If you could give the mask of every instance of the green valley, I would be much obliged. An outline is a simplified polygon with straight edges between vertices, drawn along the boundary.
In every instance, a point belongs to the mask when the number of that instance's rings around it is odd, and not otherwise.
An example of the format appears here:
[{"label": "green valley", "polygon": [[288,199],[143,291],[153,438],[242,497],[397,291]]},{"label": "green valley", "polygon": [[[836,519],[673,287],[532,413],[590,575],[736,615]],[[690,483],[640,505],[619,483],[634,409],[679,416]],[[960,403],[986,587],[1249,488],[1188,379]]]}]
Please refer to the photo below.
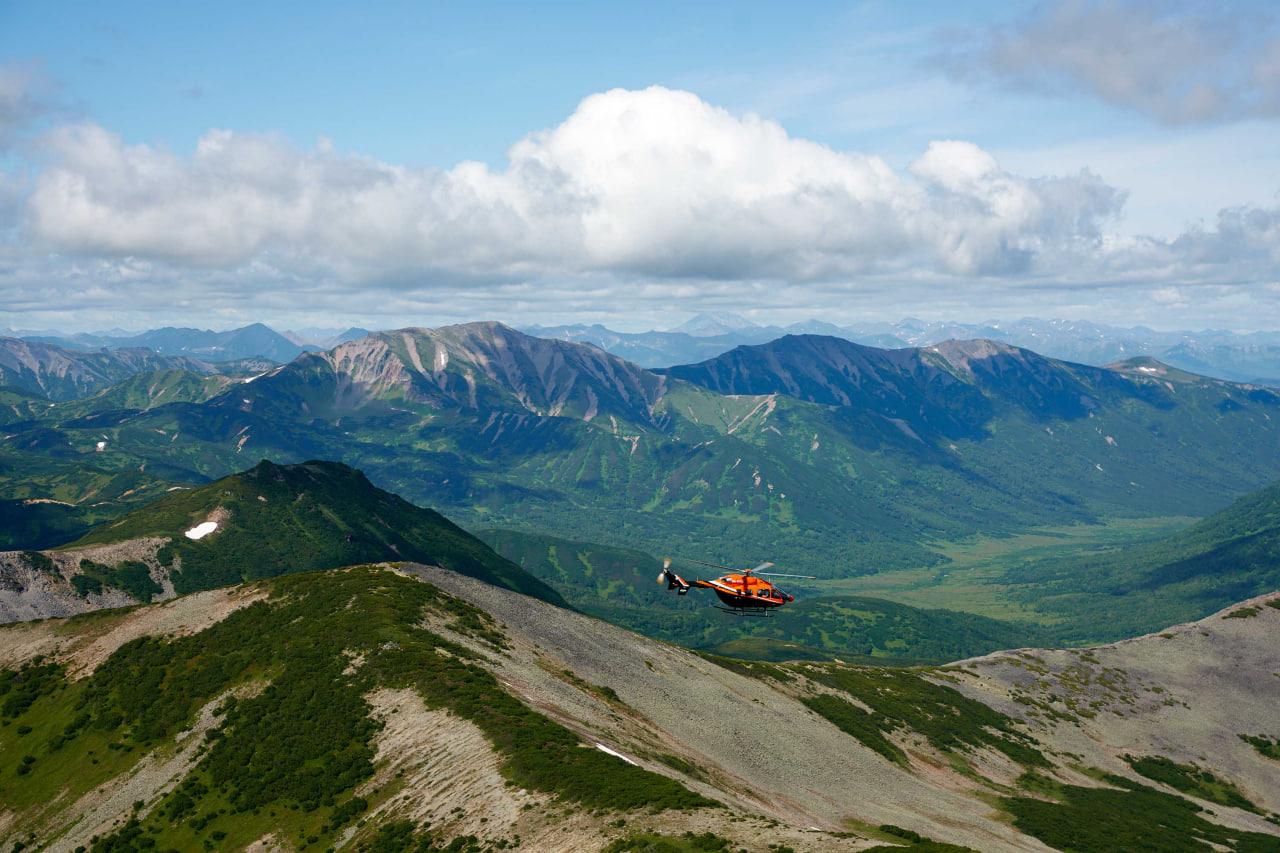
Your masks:
[{"label": "green valley", "polygon": [[[712,654],[755,660],[853,660],[884,663],[938,663],[1046,641],[1048,634],[1032,624],[1004,621],[942,609],[924,609],[864,596],[820,594],[817,583],[779,579],[779,585],[801,597],[771,618],[733,616],[717,609],[711,592],[679,596],[653,581],[663,561],[641,552],[512,531],[486,530],[478,534],[498,552],[552,586],[579,610],[646,635]],[[710,571],[690,565],[688,571]]]}]

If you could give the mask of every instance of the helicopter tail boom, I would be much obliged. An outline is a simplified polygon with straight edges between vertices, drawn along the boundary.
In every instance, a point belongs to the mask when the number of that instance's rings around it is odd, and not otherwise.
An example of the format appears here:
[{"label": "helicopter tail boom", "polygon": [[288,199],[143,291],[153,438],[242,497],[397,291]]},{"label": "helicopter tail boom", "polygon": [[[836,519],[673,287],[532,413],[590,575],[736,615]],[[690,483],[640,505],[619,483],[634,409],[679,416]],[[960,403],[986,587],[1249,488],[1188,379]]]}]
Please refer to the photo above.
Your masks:
[{"label": "helicopter tail boom", "polygon": [[671,571],[670,567],[672,562],[670,558],[664,559],[663,568],[657,579],[658,583],[667,583],[669,590],[677,590],[679,595],[686,594],[691,585],[677,574]]},{"label": "helicopter tail boom", "polygon": [[657,579],[658,583],[666,583],[668,590],[676,590],[678,595],[685,595],[692,587],[713,587],[705,581],[697,580],[691,582],[687,581],[675,572],[671,571],[670,566],[672,561],[668,558],[664,560],[663,569]]}]

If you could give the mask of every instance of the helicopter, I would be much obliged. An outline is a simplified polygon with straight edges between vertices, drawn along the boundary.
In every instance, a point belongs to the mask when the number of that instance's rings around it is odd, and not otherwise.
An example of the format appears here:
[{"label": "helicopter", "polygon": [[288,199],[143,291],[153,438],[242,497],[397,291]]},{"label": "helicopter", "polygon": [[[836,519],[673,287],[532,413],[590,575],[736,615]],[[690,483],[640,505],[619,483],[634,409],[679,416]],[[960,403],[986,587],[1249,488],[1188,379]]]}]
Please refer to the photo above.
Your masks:
[{"label": "helicopter", "polygon": [[759,575],[814,579],[814,576],[805,576],[763,572],[759,570],[773,567],[774,563],[766,562],[751,569],[741,570],[696,560],[685,561],[724,570],[731,573],[710,581],[699,580],[687,581],[671,570],[672,558],[665,558],[662,571],[657,579],[659,583],[668,583],[668,590],[676,590],[678,595],[685,595],[692,587],[711,588],[725,606],[716,608],[732,614],[768,617],[773,615],[772,610],[793,601],[794,597],[782,591],[768,581],[762,579]]}]

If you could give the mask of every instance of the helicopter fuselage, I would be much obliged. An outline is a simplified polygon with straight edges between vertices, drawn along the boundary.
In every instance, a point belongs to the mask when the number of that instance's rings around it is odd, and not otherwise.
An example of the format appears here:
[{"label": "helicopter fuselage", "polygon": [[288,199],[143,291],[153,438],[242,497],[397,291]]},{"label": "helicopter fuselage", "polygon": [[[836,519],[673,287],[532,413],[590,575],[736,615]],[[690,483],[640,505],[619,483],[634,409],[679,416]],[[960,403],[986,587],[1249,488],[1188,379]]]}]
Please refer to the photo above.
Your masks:
[{"label": "helicopter fuselage", "polygon": [[687,581],[665,567],[659,579],[668,582],[668,589],[674,589],[681,595],[686,594],[689,589],[697,587],[712,589],[728,611],[739,613],[749,612],[763,615],[768,611],[793,601],[794,597],[782,591],[769,582],[750,573],[725,575],[711,581],[699,580]]},{"label": "helicopter fuselage", "polygon": [[748,575],[727,575],[712,581],[704,581],[716,594],[719,599],[728,607],[738,609],[766,610],[781,606],[793,600],[792,596],[785,593],[767,581]]}]

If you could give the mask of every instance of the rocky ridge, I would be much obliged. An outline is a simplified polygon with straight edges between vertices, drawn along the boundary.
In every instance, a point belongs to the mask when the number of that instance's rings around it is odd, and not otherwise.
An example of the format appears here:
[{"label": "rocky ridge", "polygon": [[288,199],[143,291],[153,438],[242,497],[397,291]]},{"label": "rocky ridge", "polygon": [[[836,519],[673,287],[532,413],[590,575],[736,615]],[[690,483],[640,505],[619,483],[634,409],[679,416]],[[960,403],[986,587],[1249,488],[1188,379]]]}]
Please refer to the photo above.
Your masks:
[{"label": "rocky ridge", "polygon": [[258,386],[246,390],[244,406],[283,390],[299,399],[305,410],[316,414],[353,412],[371,404],[408,404],[434,409],[509,408],[545,417],[567,417],[588,421],[610,414],[657,428],[662,422],[655,409],[666,392],[668,380],[593,347],[529,336],[497,323],[472,323],[438,329],[408,329],[376,333],[320,353],[303,355],[285,367],[260,380]]},{"label": "rocky ridge", "polygon": [[121,543],[70,550],[41,552],[25,551],[0,552],[0,623],[18,622],[55,617],[65,617],[96,610],[136,604],[140,601],[120,588],[106,587],[82,593],[73,586],[72,579],[83,574],[82,561],[114,566],[126,561],[136,561],[147,566],[152,581],[161,591],[152,596],[153,602],[173,598],[175,594],[169,570],[160,564],[157,553],[167,539],[146,538]]},{"label": "rocky ridge", "polygon": [[[503,639],[468,629],[444,614],[427,617],[427,629],[473,651],[504,690],[576,733],[582,748],[607,751],[726,805],[727,809],[653,813],[578,809],[549,795],[510,784],[495,748],[472,723],[427,704],[412,690],[384,686],[364,697],[381,728],[375,740],[375,774],[354,791],[373,805],[363,819],[370,827],[396,820],[428,821],[446,837],[469,835],[545,852],[596,850],[640,830],[673,834],[711,831],[754,853],[782,844],[803,852],[864,849],[886,839],[875,829],[888,824],[942,842],[993,853],[1052,849],[1012,825],[994,804],[1024,777],[1020,761],[987,746],[941,749],[926,735],[907,726],[890,734],[905,760],[895,762],[813,710],[815,697],[844,695],[829,682],[838,665],[799,664],[782,667],[718,662],[436,567],[400,563],[394,572],[423,581],[486,612]],[[1089,649],[1003,652],[903,676],[958,690],[1006,715],[1048,760],[1037,772],[1061,784],[1101,788],[1117,777],[1174,795],[1178,791],[1137,773],[1125,757],[1154,757],[1209,773],[1245,796],[1249,810],[1192,798],[1207,821],[1261,838],[1280,836],[1273,819],[1280,806],[1280,766],[1240,736],[1276,738],[1274,709],[1280,700],[1280,662],[1272,638],[1280,627],[1280,593],[1252,600],[1203,620],[1137,639]],[[73,678],[84,678],[123,642],[146,636],[184,637],[207,629],[267,594],[260,585],[223,588],[73,623],[55,620],[0,628],[0,663],[10,669],[39,655],[66,663]],[[163,749],[99,792],[36,816],[0,811],[0,838],[45,837],[43,849],[65,851],[122,826],[132,803],[140,801],[142,817],[161,805],[189,769],[197,734],[213,724],[222,696],[205,706],[171,753]],[[299,849],[295,838],[260,837],[254,849]],[[365,835],[351,825],[327,842],[341,850]],[[365,665],[357,655],[348,670]]]},{"label": "rocky ridge", "polygon": [[191,357],[159,355],[144,347],[111,351],[84,351],[68,349],[50,344],[11,338],[0,338],[0,385],[16,386],[45,396],[52,400],[70,400],[105,388],[132,375],[156,370],[179,369],[207,375],[218,371],[214,366]]}]

